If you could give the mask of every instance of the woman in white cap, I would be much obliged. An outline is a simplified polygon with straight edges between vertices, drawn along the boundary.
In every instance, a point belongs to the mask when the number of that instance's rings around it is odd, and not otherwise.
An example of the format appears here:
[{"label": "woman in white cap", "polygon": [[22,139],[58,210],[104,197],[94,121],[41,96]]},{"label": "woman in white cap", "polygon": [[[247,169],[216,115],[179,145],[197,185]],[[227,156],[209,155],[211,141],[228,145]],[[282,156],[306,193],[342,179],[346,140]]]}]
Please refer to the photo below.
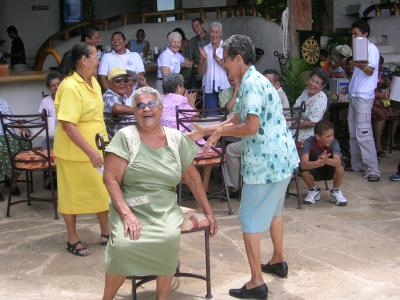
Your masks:
[{"label": "woman in white cap", "polygon": [[158,80],[156,86],[157,90],[162,94],[162,79],[167,75],[171,73],[180,73],[181,67],[182,66],[189,68],[191,68],[193,64],[192,62],[184,58],[179,52],[181,46],[182,38],[181,34],[178,32],[172,32],[168,34],[168,44],[164,51],[160,55],[157,61],[158,66],[158,70],[157,74]]}]

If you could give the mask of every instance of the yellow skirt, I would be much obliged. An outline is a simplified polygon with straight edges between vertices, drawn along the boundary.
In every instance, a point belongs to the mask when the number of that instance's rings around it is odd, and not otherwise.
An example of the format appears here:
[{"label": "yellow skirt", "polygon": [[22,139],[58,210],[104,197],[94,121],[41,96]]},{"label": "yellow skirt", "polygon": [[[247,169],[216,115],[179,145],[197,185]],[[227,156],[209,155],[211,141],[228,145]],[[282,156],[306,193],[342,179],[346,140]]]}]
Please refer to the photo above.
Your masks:
[{"label": "yellow skirt", "polygon": [[100,174],[92,165],[90,161],[70,161],[57,158],[57,175],[58,197],[58,209],[60,213],[67,214],[87,214],[108,211],[109,207],[109,196]]}]

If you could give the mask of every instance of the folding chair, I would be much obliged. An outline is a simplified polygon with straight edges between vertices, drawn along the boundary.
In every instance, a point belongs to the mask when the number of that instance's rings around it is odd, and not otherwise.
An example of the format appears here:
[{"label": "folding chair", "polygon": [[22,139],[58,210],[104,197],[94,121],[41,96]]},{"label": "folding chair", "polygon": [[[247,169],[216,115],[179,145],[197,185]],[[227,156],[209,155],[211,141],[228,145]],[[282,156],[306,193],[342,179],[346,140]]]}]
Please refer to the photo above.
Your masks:
[{"label": "folding chair", "polygon": [[[295,107],[287,108],[283,109],[284,116],[286,120],[288,128],[290,129],[298,151],[300,153],[303,144],[299,142],[298,139],[300,129],[301,119],[302,113],[305,112],[306,107],[304,101],[299,107]],[[302,203],[303,199],[302,198],[300,185],[299,180],[299,166],[293,172],[296,188],[296,194],[288,193],[297,196],[298,204],[298,209],[302,209]]]},{"label": "folding chair", "polygon": [[[204,238],[205,266],[206,274],[203,275],[195,273],[181,272],[179,261],[174,276],[175,277],[186,277],[200,279],[206,281],[206,293],[205,298],[212,298],[211,289],[211,279],[210,256],[210,225],[207,218],[202,214],[192,209],[180,206],[184,215],[184,220],[181,226],[181,234],[188,234],[198,232],[204,232]],[[148,282],[156,279],[156,276],[152,275],[148,276],[128,276],[132,283],[132,299],[137,300],[137,288]],[[102,151],[104,157],[105,154],[105,148],[108,142],[105,142],[103,135],[98,132],[95,137],[97,148]]]},{"label": "folding chair", "polygon": [[[24,171],[26,175],[27,193],[27,198],[22,200],[12,201],[12,193],[9,194],[6,211],[6,217],[10,217],[10,206],[20,203],[27,202],[30,206],[32,202],[39,201],[49,202],[53,203],[53,207],[55,219],[58,219],[57,206],[57,201],[54,184],[53,175],[53,170],[55,166],[55,161],[54,156],[50,147],[49,134],[49,130],[47,120],[47,114],[44,109],[41,114],[25,115],[8,115],[0,113],[1,126],[2,126],[9,156],[12,168],[12,173],[10,187],[11,192],[16,185],[18,177]],[[31,191],[33,191],[33,184],[32,171],[47,171],[50,177],[51,195],[51,199],[36,198],[31,196]],[[43,133],[45,134],[46,144],[46,149],[34,146],[35,144],[40,145],[37,141],[42,138]],[[19,145],[18,151],[13,153],[10,146],[12,142]]]},{"label": "folding chair", "polygon": [[[226,162],[225,153],[225,143],[224,138],[222,138],[219,147],[211,147],[210,152],[204,152],[204,140],[196,142],[200,149],[193,162],[196,167],[204,167],[208,166],[213,167],[219,167],[221,171],[222,181],[224,188],[224,192],[210,193],[207,198],[214,198],[223,200],[227,200],[229,214],[233,214],[231,206],[229,192],[224,178],[225,160]],[[202,110],[180,109],[176,106],[176,119],[177,129],[184,132],[190,132],[194,122],[204,126],[211,125],[225,121],[227,118],[227,110],[224,108]],[[180,182],[178,189],[178,203],[180,203],[182,199],[182,182]]]}]

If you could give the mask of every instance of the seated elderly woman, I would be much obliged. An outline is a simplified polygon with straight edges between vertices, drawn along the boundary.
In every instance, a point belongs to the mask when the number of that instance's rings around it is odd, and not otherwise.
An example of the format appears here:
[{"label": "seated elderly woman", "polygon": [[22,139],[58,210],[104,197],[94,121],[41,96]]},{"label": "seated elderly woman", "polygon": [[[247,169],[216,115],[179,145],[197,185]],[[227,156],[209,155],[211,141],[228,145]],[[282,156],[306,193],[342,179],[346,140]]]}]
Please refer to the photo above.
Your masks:
[{"label": "seated elderly woman", "polygon": [[196,95],[195,93],[187,93],[184,87],[184,77],[180,74],[172,73],[165,76],[162,83],[164,96],[163,97],[163,111],[161,119],[161,125],[172,128],[177,128],[176,119],[176,106],[180,109],[187,109],[191,110],[196,109],[195,105]]},{"label": "seated elderly woman", "polygon": [[145,275],[157,275],[157,299],[162,300],[167,299],[170,284],[178,262],[180,237],[180,226],[183,220],[183,215],[181,209],[177,204],[176,186],[182,178],[189,187],[210,223],[210,229],[213,236],[216,232],[216,222],[202,185],[200,177],[192,162],[198,150],[196,145],[185,135],[175,129],[162,126],[160,122],[163,108],[160,95],[154,88],[144,87],[137,90],[135,95],[133,108],[137,121],[137,125],[128,126],[118,131],[106,149],[107,154],[105,160],[104,181],[111,198],[109,221],[111,230],[110,242],[106,251],[106,269],[105,286],[103,300],[112,300],[126,277],[126,276]]},{"label": "seated elderly woman", "polygon": [[314,125],[318,122],[323,119],[325,113],[327,108],[327,97],[322,89],[327,85],[328,81],[328,77],[327,72],[320,68],[316,68],[310,73],[308,86],[297,99],[293,107],[299,107],[304,101],[305,103],[306,111],[302,113],[302,120],[300,126],[300,130],[298,140],[303,141],[309,137],[314,135]]},{"label": "seated elderly woman", "polygon": [[159,80],[157,82],[157,88],[161,93],[162,89],[162,79],[167,75],[171,73],[180,73],[181,66],[188,68],[192,68],[193,63],[185,58],[179,53],[182,41],[182,37],[179,32],[171,32],[168,36],[168,43],[165,49],[160,55],[157,60],[158,68],[157,76]]},{"label": "seated elderly woman", "polygon": [[[172,128],[177,128],[176,111],[176,106],[180,109],[187,109],[191,110],[196,109],[195,107],[196,93],[187,93],[184,87],[184,80],[183,75],[179,74],[172,73],[165,76],[163,80],[163,111],[161,119],[161,125]],[[208,194],[209,181],[211,174],[212,169],[209,165],[203,168],[202,179],[204,189]],[[205,145],[205,141],[202,139],[197,142]],[[187,132],[184,127],[179,129],[183,132]],[[190,113],[187,114],[192,114],[193,118],[197,116],[197,114]]]}]

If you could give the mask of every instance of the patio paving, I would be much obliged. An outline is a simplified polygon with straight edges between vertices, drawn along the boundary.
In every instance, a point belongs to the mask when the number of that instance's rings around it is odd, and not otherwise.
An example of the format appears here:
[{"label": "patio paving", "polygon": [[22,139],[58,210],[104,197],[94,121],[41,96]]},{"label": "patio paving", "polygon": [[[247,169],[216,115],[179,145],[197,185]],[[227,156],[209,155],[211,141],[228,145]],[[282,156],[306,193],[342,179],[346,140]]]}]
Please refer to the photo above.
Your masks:
[{"label": "patio paving", "polygon": [[[307,206],[300,210],[296,209],[296,198],[292,196],[286,199],[285,222],[285,252],[289,265],[289,278],[282,279],[265,274],[264,278],[270,290],[269,299],[400,299],[400,183],[391,182],[387,179],[394,171],[400,158],[400,152],[394,152],[380,163],[383,172],[381,182],[369,184],[360,173],[346,173],[343,191],[349,202],[347,207],[337,207],[329,202],[329,191],[323,191],[322,202],[315,206]],[[4,201],[0,206],[0,299],[62,300],[101,299],[104,276],[104,247],[99,245],[99,227],[94,216],[81,216],[78,220],[78,228],[81,238],[91,251],[91,256],[83,258],[74,256],[65,251],[66,231],[63,220],[53,221],[51,206],[45,203],[36,203],[31,206],[22,203],[11,208],[11,218],[4,218]],[[227,289],[240,286],[250,277],[237,215],[227,216],[226,204],[213,199],[212,203],[219,223],[219,234],[211,240],[211,263],[213,300],[231,299]],[[204,272],[203,237],[200,233],[183,236],[181,246],[181,270]],[[174,280],[170,299],[203,299],[205,294],[205,283],[196,279],[181,278]],[[155,299],[155,283],[149,283],[138,289],[138,299]],[[271,255],[272,247],[269,236],[265,234],[262,240],[262,257],[265,262]],[[130,300],[130,282],[126,281],[118,293],[117,300]],[[240,202],[232,200],[236,213]],[[41,187],[40,175],[35,177],[38,181],[36,187]],[[194,202],[185,202],[186,206],[194,206]],[[318,185],[323,188],[323,181]]]}]

